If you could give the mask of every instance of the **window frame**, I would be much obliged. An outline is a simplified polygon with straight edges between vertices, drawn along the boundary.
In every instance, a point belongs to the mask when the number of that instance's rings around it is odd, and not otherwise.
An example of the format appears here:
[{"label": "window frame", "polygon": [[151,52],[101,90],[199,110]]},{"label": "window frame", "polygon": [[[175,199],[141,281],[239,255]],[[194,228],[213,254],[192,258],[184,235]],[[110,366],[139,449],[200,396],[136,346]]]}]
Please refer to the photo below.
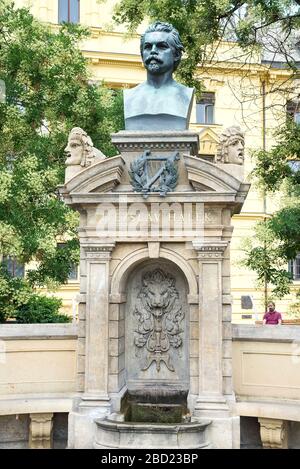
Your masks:
[{"label": "window frame", "polygon": [[[293,259],[288,261],[288,272],[291,274],[293,282],[294,281],[300,281],[300,253]],[[298,262],[298,268],[297,265],[297,260]]]},{"label": "window frame", "polygon": [[[2,258],[1,263],[2,265],[13,278],[25,278],[25,264],[21,263],[19,263],[17,257],[8,255],[3,255]],[[21,275],[16,275],[16,270],[21,270]]]},{"label": "window frame", "polygon": [[[76,270],[76,274],[77,274],[76,278],[70,278],[72,271],[68,274],[67,282],[70,283],[78,283],[79,281],[79,277],[80,277],[79,273],[79,269],[80,263],[77,264],[73,263],[73,267],[74,266],[72,270]],[[63,249],[63,247],[67,244],[64,242],[59,242],[58,241],[57,246],[59,249]]]},{"label": "window frame", "polygon": [[[58,0],[58,24],[67,23],[79,24],[80,22],[80,0],[62,0]],[[72,3],[74,1],[78,2],[77,3],[77,19],[76,21],[72,21],[71,19],[72,15],[71,13],[72,7],[71,9]],[[61,16],[60,10],[63,10],[63,6],[60,5],[61,1],[62,3],[63,1],[67,2],[67,19],[61,19],[60,14]]]},{"label": "window frame", "polygon": [[287,119],[292,119],[295,123],[300,124],[300,100],[298,99],[291,99],[286,102],[286,111]]},{"label": "window frame", "polygon": [[[214,92],[204,92],[199,100],[196,101],[196,124],[203,125],[215,125],[215,100],[216,100]],[[204,118],[204,122],[201,122],[201,119],[198,118],[199,113],[199,107],[197,106],[201,106],[202,110],[201,114],[203,114]],[[211,120],[209,117],[209,112],[211,112]]]}]

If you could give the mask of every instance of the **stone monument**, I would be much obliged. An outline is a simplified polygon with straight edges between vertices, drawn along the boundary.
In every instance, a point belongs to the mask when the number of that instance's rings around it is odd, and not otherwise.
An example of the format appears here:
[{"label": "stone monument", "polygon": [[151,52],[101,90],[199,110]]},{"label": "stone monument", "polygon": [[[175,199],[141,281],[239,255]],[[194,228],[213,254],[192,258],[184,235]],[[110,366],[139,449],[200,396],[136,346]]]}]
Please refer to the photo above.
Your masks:
[{"label": "stone monument", "polygon": [[[90,165],[78,163],[76,173],[60,187],[60,193],[66,203],[80,212],[79,234],[81,250],[80,273],[78,360],[78,390],[69,419],[69,448],[239,448],[239,418],[235,416],[235,400],[232,384],[231,347],[230,242],[232,233],[231,216],[240,211],[250,186],[243,182],[241,149],[233,156],[226,146],[220,150],[215,164],[198,157],[198,134],[187,130],[193,91],[175,82],[171,75],[179,63],[183,48],[178,33],[171,25],[158,22],[149,27],[141,39],[142,56],[147,70],[147,82],[124,93],[126,129],[111,136],[120,153],[117,157],[95,160]],[[235,132],[224,131],[228,139]]]}]

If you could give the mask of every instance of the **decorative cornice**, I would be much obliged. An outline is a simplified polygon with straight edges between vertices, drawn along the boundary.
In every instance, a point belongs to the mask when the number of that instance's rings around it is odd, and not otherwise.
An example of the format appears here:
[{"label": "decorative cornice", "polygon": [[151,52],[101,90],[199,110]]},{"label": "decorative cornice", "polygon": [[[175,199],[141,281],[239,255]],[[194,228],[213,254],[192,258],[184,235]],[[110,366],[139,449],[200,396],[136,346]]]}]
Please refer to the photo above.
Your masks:
[{"label": "decorative cornice", "polygon": [[222,259],[225,250],[228,245],[228,242],[226,241],[207,243],[196,240],[192,242],[194,248],[197,252],[198,254],[198,258],[203,259]]},{"label": "decorative cornice", "polygon": [[192,131],[178,132],[168,131],[170,132],[137,132],[121,131],[115,134],[112,134],[112,143],[121,151],[129,152],[132,151],[143,151],[144,149],[159,150],[169,150],[173,151],[178,150],[189,151],[192,153],[197,154],[199,141],[199,137],[197,133]]},{"label": "decorative cornice", "polygon": [[109,259],[112,252],[115,246],[115,243],[106,243],[108,244],[98,245],[84,245],[82,246],[85,252],[86,258],[89,259]]},{"label": "decorative cornice", "polygon": [[182,143],[163,142],[159,143],[149,143],[147,142],[143,143],[139,142],[136,142],[132,143],[120,143],[116,144],[119,149],[121,150],[130,151],[130,150],[134,151],[137,149],[142,149],[147,148],[154,149],[158,149],[175,150],[180,149],[184,150],[192,148],[193,144],[193,143],[188,142]]}]

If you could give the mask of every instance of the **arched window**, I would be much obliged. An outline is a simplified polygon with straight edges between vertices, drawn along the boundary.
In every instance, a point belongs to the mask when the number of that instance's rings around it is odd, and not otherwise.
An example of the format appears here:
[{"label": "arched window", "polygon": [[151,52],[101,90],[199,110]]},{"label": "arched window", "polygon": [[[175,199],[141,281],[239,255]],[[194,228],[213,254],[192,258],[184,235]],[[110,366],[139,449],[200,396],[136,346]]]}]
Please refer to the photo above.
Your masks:
[{"label": "arched window", "polygon": [[59,0],[58,3],[58,23],[68,22],[71,23],[79,23],[80,19],[80,0]]}]

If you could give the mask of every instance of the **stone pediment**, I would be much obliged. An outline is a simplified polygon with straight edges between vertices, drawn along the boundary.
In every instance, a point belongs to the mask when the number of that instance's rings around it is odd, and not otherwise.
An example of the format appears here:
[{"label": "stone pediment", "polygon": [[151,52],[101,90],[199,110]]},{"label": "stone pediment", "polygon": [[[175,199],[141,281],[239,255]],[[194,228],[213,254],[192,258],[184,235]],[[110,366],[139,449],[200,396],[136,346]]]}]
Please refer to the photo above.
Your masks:
[{"label": "stone pediment", "polygon": [[79,193],[83,194],[94,193],[100,193],[112,191],[115,186],[120,183],[121,176],[125,166],[125,162],[119,154],[118,156],[107,158],[82,170],[66,183],[65,184],[64,188],[67,193]]},{"label": "stone pediment", "polygon": [[241,185],[241,181],[227,172],[220,168],[220,166],[209,162],[194,156],[184,155],[184,159],[189,181],[193,187],[198,192],[208,192],[206,191],[223,193],[230,192],[230,193],[239,191]]},{"label": "stone pediment", "polygon": [[215,156],[217,151],[217,147],[219,142],[219,138],[218,134],[211,129],[209,128],[204,128],[199,134],[199,153],[203,155],[211,155]]}]

